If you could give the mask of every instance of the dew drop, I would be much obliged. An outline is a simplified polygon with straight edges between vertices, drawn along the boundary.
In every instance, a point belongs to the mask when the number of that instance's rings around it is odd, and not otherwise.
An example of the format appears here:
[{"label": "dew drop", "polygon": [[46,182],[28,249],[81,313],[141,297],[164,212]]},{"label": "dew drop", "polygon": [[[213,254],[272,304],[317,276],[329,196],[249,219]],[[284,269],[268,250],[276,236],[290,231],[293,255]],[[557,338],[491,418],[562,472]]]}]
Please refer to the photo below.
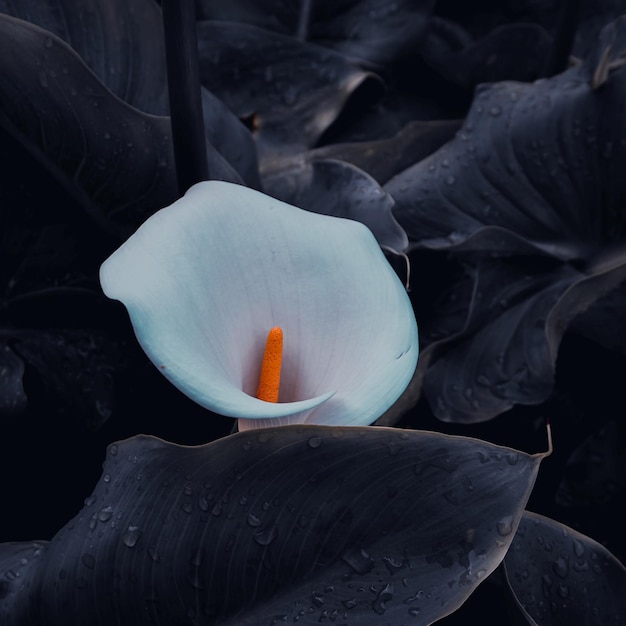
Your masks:
[{"label": "dew drop", "polygon": [[324,598],[322,594],[320,593],[314,593],[311,598],[311,602],[317,607],[320,608],[324,603]]},{"label": "dew drop", "polygon": [[155,545],[152,544],[148,547],[147,552],[152,561],[156,562],[160,561],[160,556],[157,549]]},{"label": "dew drop", "polygon": [[198,506],[201,510],[205,512],[209,510],[209,504],[208,500],[205,495],[200,495],[198,499]]},{"label": "dew drop", "polygon": [[500,520],[497,524],[497,529],[498,533],[502,536],[507,536],[511,534],[513,527],[513,516],[506,516]]},{"label": "dew drop", "polygon": [[579,558],[580,558],[584,555],[585,551],[585,548],[584,543],[578,540],[573,540],[573,548],[575,555]]},{"label": "dew drop", "polygon": [[129,525],[126,532],[122,536],[122,541],[126,546],[131,548],[135,546],[139,540],[141,535],[141,531],[138,526]]},{"label": "dew drop", "polygon": [[311,437],[308,441],[308,443],[309,447],[313,448],[317,448],[321,446],[322,442],[322,438],[320,437]]},{"label": "dew drop", "polygon": [[371,571],[374,566],[374,562],[370,555],[364,549],[353,549],[342,554],[341,558],[358,574],[363,575]]},{"label": "dew drop", "polygon": [[357,606],[357,603],[356,599],[352,598],[351,599],[342,601],[343,606],[348,609],[351,609]]},{"label": "dew drop", "polygon": [[255,527],[259,527],[262,523],[261,519],[251,513],[249,513],[247,518],[247,522],[250,526]]},{"label": "dew drop", "polygon": [[260,530],[254,534],[254,541],[258,544],[262,546],[266,546],[270,544],[278,535],[278,530],[277,526],[272,526],[267,529]]},{"label": "dew drop", "polygon": [[83,565],[89,569],[94,569],[95,567],[95,557],[91,554],[83,554],[81,558]]},{"label": "dew drop", "polygon": [[117,444],[113,444],[109,447],[109,451],[112,456],[113,456],[117,455],[118,451],[118,447]]},{"label": "dew drop", "polygon": [[107,506],[102,509],[98,514],[98,519],[103,522],[107,521],[112,517],[113,513],[113,509],[111,506]]},{"label": "dew drop", "polygon": [[566,578],[568,574],[569,570],[569,564],[567,559],[560,556],[553,562],[552,567],[553,571],[561,578]]},{"label": "dew drop", "polygon": [[390,601],[393,597],[393,584],[387,584],[381,590],[378,594],[376,598],[372,603],[372,607],[375,613],[379,615],[384,615],[386,608],[386,603]]}]

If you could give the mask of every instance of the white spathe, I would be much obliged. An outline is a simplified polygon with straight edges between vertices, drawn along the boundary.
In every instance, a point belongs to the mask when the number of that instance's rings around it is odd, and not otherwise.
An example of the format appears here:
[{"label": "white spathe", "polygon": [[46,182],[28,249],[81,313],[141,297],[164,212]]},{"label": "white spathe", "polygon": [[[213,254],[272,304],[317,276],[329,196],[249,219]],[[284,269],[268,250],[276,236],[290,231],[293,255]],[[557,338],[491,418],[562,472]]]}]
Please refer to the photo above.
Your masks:
[{"label": "white spathe", "polygon": [[[244,186],[217,181],[196,183],[180,200],[150,217],[101,267],[100,278],[105,295],[124,302],[140,344],[155,365],[180,390],[201,405],[217,413],[238,418],[240,429],[299,423],[338,425],[370,425],[400,396],[414,373],[418,352],[417,327],[409,298],[370,231],[358,222],[303,211]],[[254,398],[267,334],[274,325],[282,327],[284,335],[283,361],[279,403],[270,403]]]}]

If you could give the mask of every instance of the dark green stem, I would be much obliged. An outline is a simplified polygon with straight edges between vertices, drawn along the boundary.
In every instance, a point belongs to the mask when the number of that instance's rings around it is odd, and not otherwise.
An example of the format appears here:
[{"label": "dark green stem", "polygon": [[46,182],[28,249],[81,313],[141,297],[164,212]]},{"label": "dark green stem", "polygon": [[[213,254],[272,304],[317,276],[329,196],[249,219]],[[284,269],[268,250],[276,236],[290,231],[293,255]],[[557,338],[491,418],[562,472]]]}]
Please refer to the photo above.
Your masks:
[{"label": "dark green stem", "polygon": [[168,81],[170,113],[179,194],[183,195],[189,187],[198,182],[209,178],[209,174],[201,99],[195,12],[194,0],[162,0],[161,6],[163,19]]},{"label": "dark green stem", "polygon": [[558,17],[551,50],[544,69],[544,76],[552,76],[561,72],[567,69],[570,54],[572,49],[578,23],[581,3],[580,0],[561,0]]}]

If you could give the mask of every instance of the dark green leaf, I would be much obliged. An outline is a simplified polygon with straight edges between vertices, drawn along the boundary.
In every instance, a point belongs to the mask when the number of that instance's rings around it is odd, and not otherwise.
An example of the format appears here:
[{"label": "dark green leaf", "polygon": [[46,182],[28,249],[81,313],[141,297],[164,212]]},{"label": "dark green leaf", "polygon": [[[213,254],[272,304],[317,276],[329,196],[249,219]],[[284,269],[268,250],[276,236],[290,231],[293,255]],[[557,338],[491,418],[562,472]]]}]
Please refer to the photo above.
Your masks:
[{"label": "dark green leaf", "polygon": [[626,568],[605,548],[597,542],[562,524],[534,513],[525,511],[512,544],[504,560],[504,566],[511,591],[530,624],[545,626],[568,625],[587,625],[591,626],[603,624],[618,626],[626,624]]},{"label": "dark green leaf", "polygon": [[[0,579],[4,584],[0,618],[5,626],[56,624],[192,624],[257,625],[279,620],[313,625],[325,621],[364,625],[429,624],[456,609],[502,560],[511,542],[542,458],[471,439],[423,432],[367,427],[288,426],[236,434],[200,447],[179,446],[143,435],[110,445],[102,477],[80,513],[46,545],[10,544],[0,545]],[[39,551],[17,560],[29,550]]]}]

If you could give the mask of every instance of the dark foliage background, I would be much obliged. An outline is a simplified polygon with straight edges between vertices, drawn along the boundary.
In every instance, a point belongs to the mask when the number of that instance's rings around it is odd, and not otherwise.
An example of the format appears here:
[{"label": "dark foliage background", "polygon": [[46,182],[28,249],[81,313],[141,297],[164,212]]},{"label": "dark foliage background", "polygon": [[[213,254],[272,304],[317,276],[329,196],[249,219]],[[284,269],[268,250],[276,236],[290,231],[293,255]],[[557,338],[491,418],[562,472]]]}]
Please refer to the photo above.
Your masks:
[{"label": "dark foliage background", "polygon": [[[3,20],[0,72],[11,76],[12,87],[1,87],[0,128],[0,361],[0,480],[2,499],[0,541],[49,539],[77,512],[99,478],[107,444],[143,432],[174,442],[195,445],[230,434],[233,421],[204,411],[173,388],[148,361],[135,340],[123,306],[102,296],[97,279],[98,266],[148,215],[177,197],[171,146],[160,136],[167,133],[168,111],[157,5],[151,4],[135,54],[148,63],[132,70],[142,81],[115,84],[115,72],[98,71],[98,47],[76,35],[85,24],[57,28],[35,0],[21,3],[0,0],[0,12],[47,27],[69,43],[116,96],[114,103],[103,97],[100,112],[93,115],[85,149],[72,132],[62,135],[66,118],[46,115],[60,100],[45,100],[35,87],[52,78],[42,73],[31,84],[20,78],[19,54],[7,54],[23,36],[11,18]],[[470,110],[477,84],[509,80],[528,82],[566,70],[555,66],[572,39],[570,63],[591,53],[603,26],[626,11],[625,2],[399,2],[399,12],[412,26],[405,29],[359,12],[360,2],[347,3],[354,11],[334,11],[332,3],[318,2],[307,31],[308,49],[297,35],[299,14],[290,3],[235,3],[198,1],[200,60],[204,97],[211,170],[215,178],[239,181],[288,200],[312,209],[329,203],[325,181],[382,190],[397,202],[396,219],[409,231],[412,298],[424,346],[452,336],[465,321],[473,270],[491,251],[458,251],[455,247],[420,245],[390,180],[452,140]],[[528,507],[596,539],[626,563],[623,504],[626,493],[626,440],[623,393],[626,369],[623,285],[617,279],[605,296],[565,328],[546,394],[520,401],[493,419],[449,421],[427,393],[414,384],[398,427],[467,435],[532,453],[546,449],[545,422],[553,426],[554,452],[542,464]],[[501,623],[509,601],[495,584],[483,584],[462,609],[441,623],[460,624],[479,616],[483,623]],[[95,77],[68,57],[68,90],[83,85],[86,101],[75,105],[78,118],[100,98]],[[607,188],[602,192],[613,199],[615,232],[601,245],[623,245],[624,193]],[[402,235],[387,224],[390,202],[382,195],[374,222],[392,247],[402,248]],[[519,253],[515,259],[530,275],[539,276],[555,259]],[[624,60],[623,26],[609,73],[618,72]],[[259,61],[243,81],[236,78],[246,53]],[[316,78],[300,72],[297,65],[304,60],[322,69]],[[318,182],[302,188],[300,175],[314,166]],[[245,29],[247,46],[232,48],[233,32]],[[121,15],[128,39],[136,42],[132,17]],[[106,12],[95,19],[115,30],[115,14]],[[390,253],[389,259],[404,280],[405,263]],[[66,52],[55,38],[49,49],[65,58]],[[237,117],[244,123],[220,137],[219,130],[235,123]],[[624,117],[622,104],[613,121],[618,132]],[[134,134],[128,139],[122,126],[126,114]],[[586,261],[577,258],[565,262],[579,270]],[[567,5],[577,6],[574,19],[566,13]],[[140,86],[129,94],[122,91],[130,83]],[[624,139],[621,146],[616,162],[623,163]],[[358,23],[360,37],[347,36]],[[116,174],[130,163],[134,172]]]}]

